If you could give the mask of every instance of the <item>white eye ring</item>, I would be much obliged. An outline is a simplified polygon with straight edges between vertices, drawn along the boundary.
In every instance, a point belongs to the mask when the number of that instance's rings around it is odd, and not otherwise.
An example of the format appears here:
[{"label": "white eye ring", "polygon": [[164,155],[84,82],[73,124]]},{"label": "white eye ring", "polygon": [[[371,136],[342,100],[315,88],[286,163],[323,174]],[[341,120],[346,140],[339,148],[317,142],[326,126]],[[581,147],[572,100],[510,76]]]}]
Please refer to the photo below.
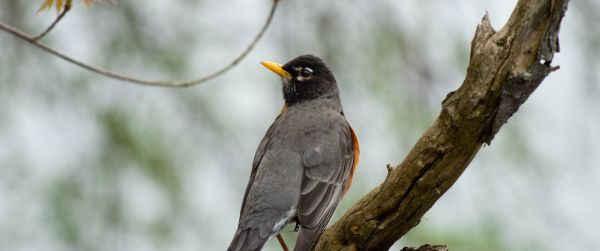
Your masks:
[{"label": "white eye ring", "polygon": [[299,81],[302,81],[311,79],[313,71],[313,70],[307,67],[303,67],[305,68],[302,68],[298,71],[299,73],[296,79]]},{"label": "white eye ring", "polygon": [[311,74],[312,76],[313,70],[307,67],[304,68],[299,71],[301,72],[299,72],[302,77],[306,78],[310,78]]}]

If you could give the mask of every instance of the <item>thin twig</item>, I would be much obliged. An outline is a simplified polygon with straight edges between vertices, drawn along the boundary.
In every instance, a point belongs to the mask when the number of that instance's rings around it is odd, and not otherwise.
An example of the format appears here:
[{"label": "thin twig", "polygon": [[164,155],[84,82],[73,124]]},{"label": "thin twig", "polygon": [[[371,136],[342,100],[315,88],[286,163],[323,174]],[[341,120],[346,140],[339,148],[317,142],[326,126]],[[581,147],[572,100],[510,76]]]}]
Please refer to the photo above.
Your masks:
[{"label": "thin twig", "polygon": [[278,234],[277,236],[277,240],[278,240],[281,246],[283,251],[289,251],[289,250],[282,236],[280,235],[282,234]]},{"label": "thin twig", "polygon": [[226,66],[212,73],[197,79],[181,81],[164,81],[146,80],[117,73],[110,70],[84,63],[69,56],[55,49],[35,40],[30,36],[22,31],[12,26],[0,21],[0,29],[28,42],[45,51],[64,60],[88,70],[104,76],[123,81],[150,86],[173,87],[187,87],[203,83],[213,79],[223,74],[231,69],[239,63],[242,59],[246,57],[255,46],[264,34],[271,23],[280,0],[274,0],[270,12],[266,21],[254,39],[243,52]]},{"label": "thin twig", "polygon": [[66,14],[71,8],[72,2],[70,1],[66,1],[62,11],[59,15],[49,27],[43,32],[37,36],[33,37],[32,39],[33,41],[37,41],[41,39],[51,31],[56,25]]}]

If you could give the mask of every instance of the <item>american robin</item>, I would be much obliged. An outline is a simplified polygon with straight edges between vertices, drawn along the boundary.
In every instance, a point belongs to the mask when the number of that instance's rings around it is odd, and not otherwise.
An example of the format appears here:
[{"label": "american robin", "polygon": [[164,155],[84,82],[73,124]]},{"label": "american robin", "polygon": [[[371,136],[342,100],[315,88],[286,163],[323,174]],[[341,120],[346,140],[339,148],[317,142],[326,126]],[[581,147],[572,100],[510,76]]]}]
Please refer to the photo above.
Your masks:
[{"label": "american robin", "polygon": [[304,251],[311,250],[331,218],[340,199],[350,186],[359,156],[359,147],[356,135],[344,115],[336,81],[331,71],[320,58],[310,55],[302,55],[283,65],[271,62],[261,62],[264,66],[282,77],[284,107],[268,130],[258,147],[252,166],[250,179],[246,189],[241,209],[238,227],[228,251],[250,251],[259,250],[287,224],[297,222],[299,230],[294,251]]}]

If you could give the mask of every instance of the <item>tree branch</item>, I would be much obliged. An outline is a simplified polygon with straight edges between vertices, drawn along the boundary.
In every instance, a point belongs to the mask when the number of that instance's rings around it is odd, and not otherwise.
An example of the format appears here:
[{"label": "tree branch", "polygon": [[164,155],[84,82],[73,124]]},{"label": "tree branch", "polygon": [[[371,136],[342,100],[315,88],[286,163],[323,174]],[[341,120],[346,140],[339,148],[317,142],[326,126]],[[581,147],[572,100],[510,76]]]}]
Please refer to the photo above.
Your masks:
[{"label": "tree branch", "polygon": [[149,86],[171,87],[182,88],[200,84],[213,79],[229,71],[245,58],[252,50],[267,30],[271,23],[280,0],[274,0],[266,21],[251,43],[247,47],[243,52],[234,59],[227,65],[220,69],[208,75],[192,80],[177,80],[167,81],[147,80],[114,72],[110,70],[106,69],[82,62],[59,51],[41,42],[39,42],[33,37],[14,27],[3,22],[0,22],[0,29],[21,39],[26,41],[35,46],[53,55],[69,62],[83,68],[101,75],[111,78],[132,83]]},{"label": "tree branch", "polygon": [[448,250],[447,246],[441,245],[434,245],[426,244],[417,248],[407,247],[404,248],[400,251],[448,251]]},{"label": "tree branch", "polygon": [[442,105],[442,111],[437,119],[418,141],[401,164],[390,168],[385,181],[355,204],[343,217],[325,231],[318,241],[315,250],[386,250],[412,228],[418,224],[421,218],[446,191],[454,184],[485,142],[489,143],[500,128],[527,98],[550,72],[558,68],[549,66],[553,56],[558,50],[558,34],[560,23],[566,11],[568,0],[519,0],[507,24],[498,32],[494,31],[486,14],[478,26],[471,45],[471,55],[466,77],[462,85],[455,91],[448,94]]}]

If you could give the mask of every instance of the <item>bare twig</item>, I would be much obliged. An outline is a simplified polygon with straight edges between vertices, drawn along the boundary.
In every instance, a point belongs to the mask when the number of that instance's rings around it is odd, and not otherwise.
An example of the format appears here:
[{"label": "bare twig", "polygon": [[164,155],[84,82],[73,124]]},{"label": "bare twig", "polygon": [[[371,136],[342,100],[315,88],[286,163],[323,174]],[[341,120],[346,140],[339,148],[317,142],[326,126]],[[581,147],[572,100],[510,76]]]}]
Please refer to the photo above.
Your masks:
[{"label": "bare twig", "polygon": [[278,240],[281,246],[283,251],[289,251],[289,250],[282,236],[280,235],[282,234],[278,234],[277,236],[277,240]]},{"label": "bare twig", "polygon": [[0,22],[0,29],[28,42],[41,49],[51,54],[78,66],[101,75],[115,79],[142,85],[166,87],[177,87],[175,88],[187,87],[203,83],[213,79],[223,74],[231,69],[244,59],[252,50],[267,30],[271,23],[280,0],[274,0],[266,22],[264,24],[253,40],[241,54],[224,67],[208,75],[192,80],[161,81],[140,79],[140,78],[129,76],[114,72],[110,70],[95,66],[82,62],[59,51],[41,42],[36,41],[34,38],[22,31],[14,27],[3,22]]},{"label": "bare twig", "polygon": [[37,41],[41,39],[51,31],[56,25],[66,14],[71,8],[72,6],[72,2],[73,1],[69,0],[65,2],[62,12],[59,15],[47,29],[39,35],[32,38],[33,41]]}]

